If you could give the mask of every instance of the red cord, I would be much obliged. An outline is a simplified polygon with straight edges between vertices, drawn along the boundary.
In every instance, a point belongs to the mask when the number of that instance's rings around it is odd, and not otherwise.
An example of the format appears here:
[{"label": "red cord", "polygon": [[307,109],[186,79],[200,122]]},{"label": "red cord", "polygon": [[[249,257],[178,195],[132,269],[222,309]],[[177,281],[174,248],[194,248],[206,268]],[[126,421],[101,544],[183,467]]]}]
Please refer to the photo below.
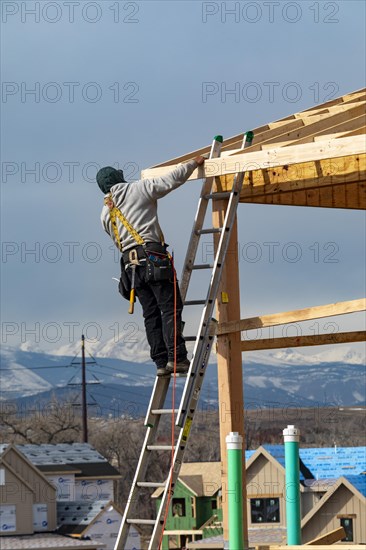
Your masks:
[{"label": "red cord", "polygon": [[171,494],[173,471],[174,457],[175,449],[174,451],[175,435],[175,405],[176,383],[177,348],[177,285],[176,272],[174,266],[173,257],[172,260],[174,288],[174,370],[173,381],[172,404],[172,412],[171,421],[172,425],[171,434],[171,445],[172,449],[171,454],[171,463],[169,477],[169,486],[167,502],[164,517],[162,530],[158,548],[160,550],[162,544],[166,522],[168,518],[170,502],[172,494]]}]

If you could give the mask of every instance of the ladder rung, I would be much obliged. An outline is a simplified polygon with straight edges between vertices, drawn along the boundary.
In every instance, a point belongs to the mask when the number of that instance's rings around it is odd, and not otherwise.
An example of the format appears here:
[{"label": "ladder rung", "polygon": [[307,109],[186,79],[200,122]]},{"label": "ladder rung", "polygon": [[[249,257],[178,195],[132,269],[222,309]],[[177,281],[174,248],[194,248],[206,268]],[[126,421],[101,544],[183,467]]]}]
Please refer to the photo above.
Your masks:
[{"label": "ladder rung", "polygon": [[170,451],[173,449],[175,449],[175,445],[172,449],[172,446],[170,445],[148,445],[147,448],[147,450],[152,451]]},{"label": "ladder rung", "polygon": [[204,198],[208,200],[209,199],[220,199],[229,198],[231,194],[231,192],[229,191],[227,192],[221,192],[204,195]]},{"label": "ladder rung", "polygon": [[202,300],[188,300],[184,302],[185,307],[186,306],[197,305],[202,305],[206,304],[206,300],[204,299]]},{"label": "ladder rung", "polygon": [[[151,412],[151,414],[156,415],[167,414],[171,414],[173,413],[173,409],[152,409]],[[177,413],[178,411],[178,409],[174,409],[174,413]]]},{"label": "ladder rung", "polygon": [[196,230],[196,234],[199,235],[207,234],[220,233],[222,230],[222,228],[218,227],[220,228],[211,228]]},{"label": "ladder rung", "polygon": [[196,264],[191,267],[192,270],[205,269],[211,269],[213,268],[213,264]]},{"label": "ladder rung", "polygon": [[166,486],[166,482],[137,482],[137,486],[139,487],[156,488],[164,487]]},{"label": "ladder rung", "polygon": [[129,524],[144,525],[155,525],[156,521],[157,520],[145,519],[128,519],[125,521]]},{"label": "ladder rung", "polygon": [[184,336],[184,340],[187,342],[196,341],[197,337],[198,336]]}]

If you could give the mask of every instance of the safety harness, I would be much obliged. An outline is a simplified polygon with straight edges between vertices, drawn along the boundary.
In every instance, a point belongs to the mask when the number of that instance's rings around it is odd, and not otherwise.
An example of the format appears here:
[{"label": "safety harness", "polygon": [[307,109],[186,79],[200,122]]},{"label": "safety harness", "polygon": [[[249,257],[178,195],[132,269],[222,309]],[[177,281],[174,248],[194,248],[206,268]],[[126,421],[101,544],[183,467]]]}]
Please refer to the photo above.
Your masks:
[{"label": "safety harness", "polygon": [[[146,262],[147,272],[149,279],[147,280],[153,280],[156,275],[156,270],[153,262],[160,261],[156,256],[164,257],[168,258],[168,262],[171,267],[173,267],[172,258],[169,253],[161,254],[147,250],[145,241],[126,218],[115,204],[111,192],[104,200],[104,204],[109,208],[109,212],[114,236],[121,254],[123,253],[123,249],[117,225],[117,217],[128,232],[134,239],[138,245],[143,247],[146,258],[140,258],[136,248],[127,251],[128,253],[128,262],[130,263],[124,264],[126,270],[131,267],[131,277],[130,304],[129,313],[134,313],[135,291],[135,277],[136,267],[142,264],[139,262]],[[163,233],[161,231],[161,243],[163,247],[165,246]],[[162,278],[164,272],[159,269]],[[166,266],[160,265],[161,269],[166,268]],[[167,270],[164,274],[168,274]]]},{"label": "safety harness", "polygon": [[120,250],[122,253],[122,245],[119,234],[117,224],[117,218],[119,219],[126,229],[134,239],[138,245],[145,245],[145,241],[134,228],[122,213],[119,208],[115,206],[111,192],[104,200],[104,204],[109,208],[110,217],[113,231],[115,239]]}]

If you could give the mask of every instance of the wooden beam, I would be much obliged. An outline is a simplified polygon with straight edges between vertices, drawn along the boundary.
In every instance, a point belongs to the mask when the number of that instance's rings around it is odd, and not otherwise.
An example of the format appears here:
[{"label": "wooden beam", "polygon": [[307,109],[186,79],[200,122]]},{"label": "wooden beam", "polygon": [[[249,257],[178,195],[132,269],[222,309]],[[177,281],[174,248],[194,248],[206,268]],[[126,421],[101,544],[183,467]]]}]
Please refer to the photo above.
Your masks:
[{"label": "wooden beam", "polygon": [[[366,134],[366,114],[365,116],[354,119],[351,126],[355,126],[353,130],[338,131],[333,133],[334,128],[330,129],[331,133],[322,134],[322,133],[317,134],[309,136],[300,140],[294,140],[290,142],[286,141],[278,143],[276,143],[276,146],[286,147],[286,146],[298,144],[302,143],[306,143],[317,142],[327,140],[356,135]],[[267,150],[273,148],[273,144],[263,144],[260,150]],[[226,151],[225,156],[230,156],[230,151]],[[235,153],[239,151],[239,149],[236,149],[232,152]],[[347,127],[346,123],[344,126]]]},{"label": "wooden beam", "polygon": [[[319,105],[318,108],[321,109],[328,108],[334,105],[344,104],[351,103],[364,100],[366,88],[361,89],[353,92],[328,101],[328,102]],[[314,106],[309,108],[303,111],[303,113],[308,113],[306,112],[315,110]]]},{"label": "wooden beam", "polygon": [[[250,197],[240,201],[246,203],[266,204],[311,207],[332,208],[366,210],[366,182],[353,185],[351,183],[344,185],[338,185],[322,188],[307,189],[298,191],[281,193],[256,197]],[[347,191],[350,186],[350,192]]]},{"label": "wooden beam", "polygon": [[299,347],[326,345],[331,345],[344,343],[359,342],[366,341],[366,331],[358,331],[354,332],[349,332],[314,335],[309,335],[293,337],[284,337],[253,340],[241,340],[241,351],[251,351]]},{"label": "wooden beam", "polygon": [[290,311],[243,319],[239,321],[226,322],[218,325],[217,335],[219,335],[280,325],[328,317],[358,312],[366,310],[366,298],[354,300],[339,302],[325,305]]},{"label": "wooden beam", "polygon": [[[299,128],[293,129],[289,131],[284,131],[276,136],[270,134],[266,141],[259,142],[254,138],[252,146],[248,147],[246,153],[248,153],[261,150],[264,144],[272,144],[275,148],[279,142],[288,141],[290,145],[292,141],[300,141],[309,136],[318,135],[320,132],[325,133],[332,133],[331,128],[342,125],[350,125],[350,129],[352,130],[351,124],[353,119],[360,117],[365,114],[365,103],[361,102],[355,106],[332,115],[327,113],[320,114],[310,118],[302,119],[303,125]],[[234,156],[240,154],[235,152]]]},{"label": "wooden beam", "polygon": [[[288,204],[302,206],[315,206],[345,208],[355,208],[362,209],[366,207],[366,154],[362,154],[321,161],[301,163],[296,165],[283,166],[272,169],[254,171],[245,175],[245,182],[241,194],[240,202],[246,202],[270,204]],[[314,196],[301,192],[313,189],[321,189],[328,186],[332,188],[329,192],[328,199],[323,196],[318,199]],[[221,178],[223,190],[231,188],[233,176],[228,175]],[[354,199],[345,193],[345,187],[349,184],[357,184]],[[281,195],[280,199],[275,199],[275,195]]]},{"label": "wooden beam", "polygon": [[[248,172],[280,166],[286,165],[287,166],[302,163],[335,158],[365,153],[365,137],[363,135],[320,142],[277,148],[266,151],[261,151],[250,153],[242,153],[236,156],[207,160],[203,165],[198,167],[188,179],[200,179],[205,177],[220,176],[228,174],[234,174],[238,172]],[[150,169],[142,171],[142,178],[152,178],[161,176],[167,173],[166,167]]]},{"label": "wooden beam", "polygon": [[[243,373],[240,339],[229,335],[218,336],[217,345],[218,380],[218,395],[220,406],[219,414],[221,462],[223,522],[224,540],[229,540],[228,525],[228,497],[226,436],[231,432],[239,432],[245,443],[244,422]],[[219,322],[229,322],[240,317],[240,290],[238,264],[238,244],[237,221],[234,222],[232,232],[220,283],[218,297],[216,301],[216,317]],[[228,201],[221,200],[213,202],[213,227],[222,227]],[[243,520],[245,548],[248,548],[247,509],[243,506]],[[245,463],[243,459],[242,478],[243,502],[246,503],[246,476]],[[217,246],[219,237],[215,235],[215,249]]]},{"label": "wooden beam", "polygon": [[306,543],[306,545],[330,545],[340,541],[346,537],[346,535],[345,531],[343,527],[338,527],[340,528],[335,529],[324,535],[322,535]]}]

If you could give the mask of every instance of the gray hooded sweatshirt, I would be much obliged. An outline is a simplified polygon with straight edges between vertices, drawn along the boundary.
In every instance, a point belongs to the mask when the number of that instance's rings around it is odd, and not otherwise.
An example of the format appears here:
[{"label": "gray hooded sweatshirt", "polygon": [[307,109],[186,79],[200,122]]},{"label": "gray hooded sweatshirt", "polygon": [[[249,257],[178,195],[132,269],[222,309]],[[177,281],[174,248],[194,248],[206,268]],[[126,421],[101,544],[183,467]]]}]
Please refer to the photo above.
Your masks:
[{"label": "gray hooded sweatshirt", "polygon": [[[113,186],[110,191],[115,206],[121,211],[124,216],[146,243],[151,242],[157,242],[161,243],[163,239],[163,235],[159,224],[157,212],[157,200],[163,197],[186,182],[198,165],[194,160],[185,163],[179,164],[174,170],[159,178],[139,180],[131,183],[120,183]],[[124,226],[118,217],[116,221],[120,239],[124,251],[134,247],[137,243]],[[115,238],[110,218],[109,207],[104,205],[101,215],[101,219],[104,230],[108,233],[118,248],[118,244]],[[105,194],[105,198],[109,196]]]}]

